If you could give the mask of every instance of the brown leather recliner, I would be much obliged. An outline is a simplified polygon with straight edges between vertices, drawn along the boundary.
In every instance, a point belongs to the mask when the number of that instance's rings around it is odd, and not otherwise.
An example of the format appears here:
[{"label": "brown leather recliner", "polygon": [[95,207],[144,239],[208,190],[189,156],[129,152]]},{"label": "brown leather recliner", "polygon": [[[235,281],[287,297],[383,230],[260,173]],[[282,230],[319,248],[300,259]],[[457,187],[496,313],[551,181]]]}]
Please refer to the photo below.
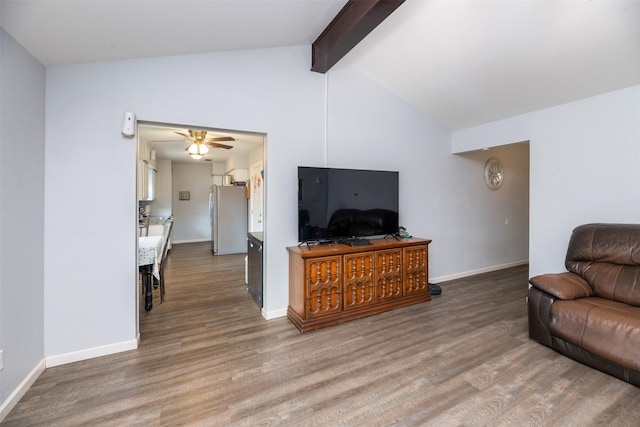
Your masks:
[{"label": "brown leather recliner", "polygon": [[529,337],[569,357],[640,387],[640,225],[628,224],[586,224],[576,228],[571,235],[565,262],[568,272],[531,277],[528,302]]}]

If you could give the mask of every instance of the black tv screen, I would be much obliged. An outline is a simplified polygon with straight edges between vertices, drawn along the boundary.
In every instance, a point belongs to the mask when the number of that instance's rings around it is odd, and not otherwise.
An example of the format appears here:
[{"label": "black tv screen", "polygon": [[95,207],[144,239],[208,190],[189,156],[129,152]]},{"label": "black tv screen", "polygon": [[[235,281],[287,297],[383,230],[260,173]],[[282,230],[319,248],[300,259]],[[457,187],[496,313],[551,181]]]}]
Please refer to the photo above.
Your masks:
[{"label": "black tv screen", "polygon": [[399,187],[399,173],[395,171],[384,171],[307,167],[299,166],[298,171],[298,240],[302,242],[314,240],[325,241],[346,238],[397,234],[398,229]]}]

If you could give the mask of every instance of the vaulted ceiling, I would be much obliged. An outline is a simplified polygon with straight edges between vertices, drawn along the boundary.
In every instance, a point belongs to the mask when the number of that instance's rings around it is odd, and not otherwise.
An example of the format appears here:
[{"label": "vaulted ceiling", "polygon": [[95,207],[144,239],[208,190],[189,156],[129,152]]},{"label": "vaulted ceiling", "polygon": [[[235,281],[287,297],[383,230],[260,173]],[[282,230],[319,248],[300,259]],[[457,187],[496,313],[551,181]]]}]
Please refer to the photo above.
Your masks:
[{"label": "vaulted ceiling", "polygon": [[[407,0],[333,68],[353,66],[450,129],[455,130],[611,91],[640,83],[640,2],[636,0],[519,0]],[[2,0],[0,14],[2,27],[46,66],[134,58],[242,49],[311,44],[345,4],[346,0],[308,0],[110,1]]]}]

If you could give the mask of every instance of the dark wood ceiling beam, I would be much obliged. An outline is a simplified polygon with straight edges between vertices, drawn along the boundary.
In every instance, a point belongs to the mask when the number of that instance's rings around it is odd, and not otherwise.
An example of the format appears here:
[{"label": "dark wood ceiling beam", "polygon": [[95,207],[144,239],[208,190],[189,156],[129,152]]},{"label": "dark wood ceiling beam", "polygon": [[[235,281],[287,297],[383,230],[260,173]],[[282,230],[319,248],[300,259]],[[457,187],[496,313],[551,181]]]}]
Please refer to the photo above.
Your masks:
[{"label": "dark wood ceiling beam", "polygon": [[349,0],[341,10],[312,45],[312,66],[310,70],[324,74],[406,0]]}]

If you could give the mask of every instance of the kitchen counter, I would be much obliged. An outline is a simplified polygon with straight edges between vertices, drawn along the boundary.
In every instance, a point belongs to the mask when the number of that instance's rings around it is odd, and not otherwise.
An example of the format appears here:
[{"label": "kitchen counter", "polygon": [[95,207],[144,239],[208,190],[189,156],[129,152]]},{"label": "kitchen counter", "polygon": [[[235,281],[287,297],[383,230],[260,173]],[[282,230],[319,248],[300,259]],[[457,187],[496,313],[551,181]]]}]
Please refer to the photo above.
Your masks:
[{"label": "kitchen counter", "polygon": [[264,240],[263,235],[265,234],[262,232],[249,232],[248,235],[258,241],[262,243]]},{"label": "kitchen counter", "polygon": [[151,216],[149,221],[150,225],[164,225],[164,224],[169,218],[170,217],[164,216]]}]

